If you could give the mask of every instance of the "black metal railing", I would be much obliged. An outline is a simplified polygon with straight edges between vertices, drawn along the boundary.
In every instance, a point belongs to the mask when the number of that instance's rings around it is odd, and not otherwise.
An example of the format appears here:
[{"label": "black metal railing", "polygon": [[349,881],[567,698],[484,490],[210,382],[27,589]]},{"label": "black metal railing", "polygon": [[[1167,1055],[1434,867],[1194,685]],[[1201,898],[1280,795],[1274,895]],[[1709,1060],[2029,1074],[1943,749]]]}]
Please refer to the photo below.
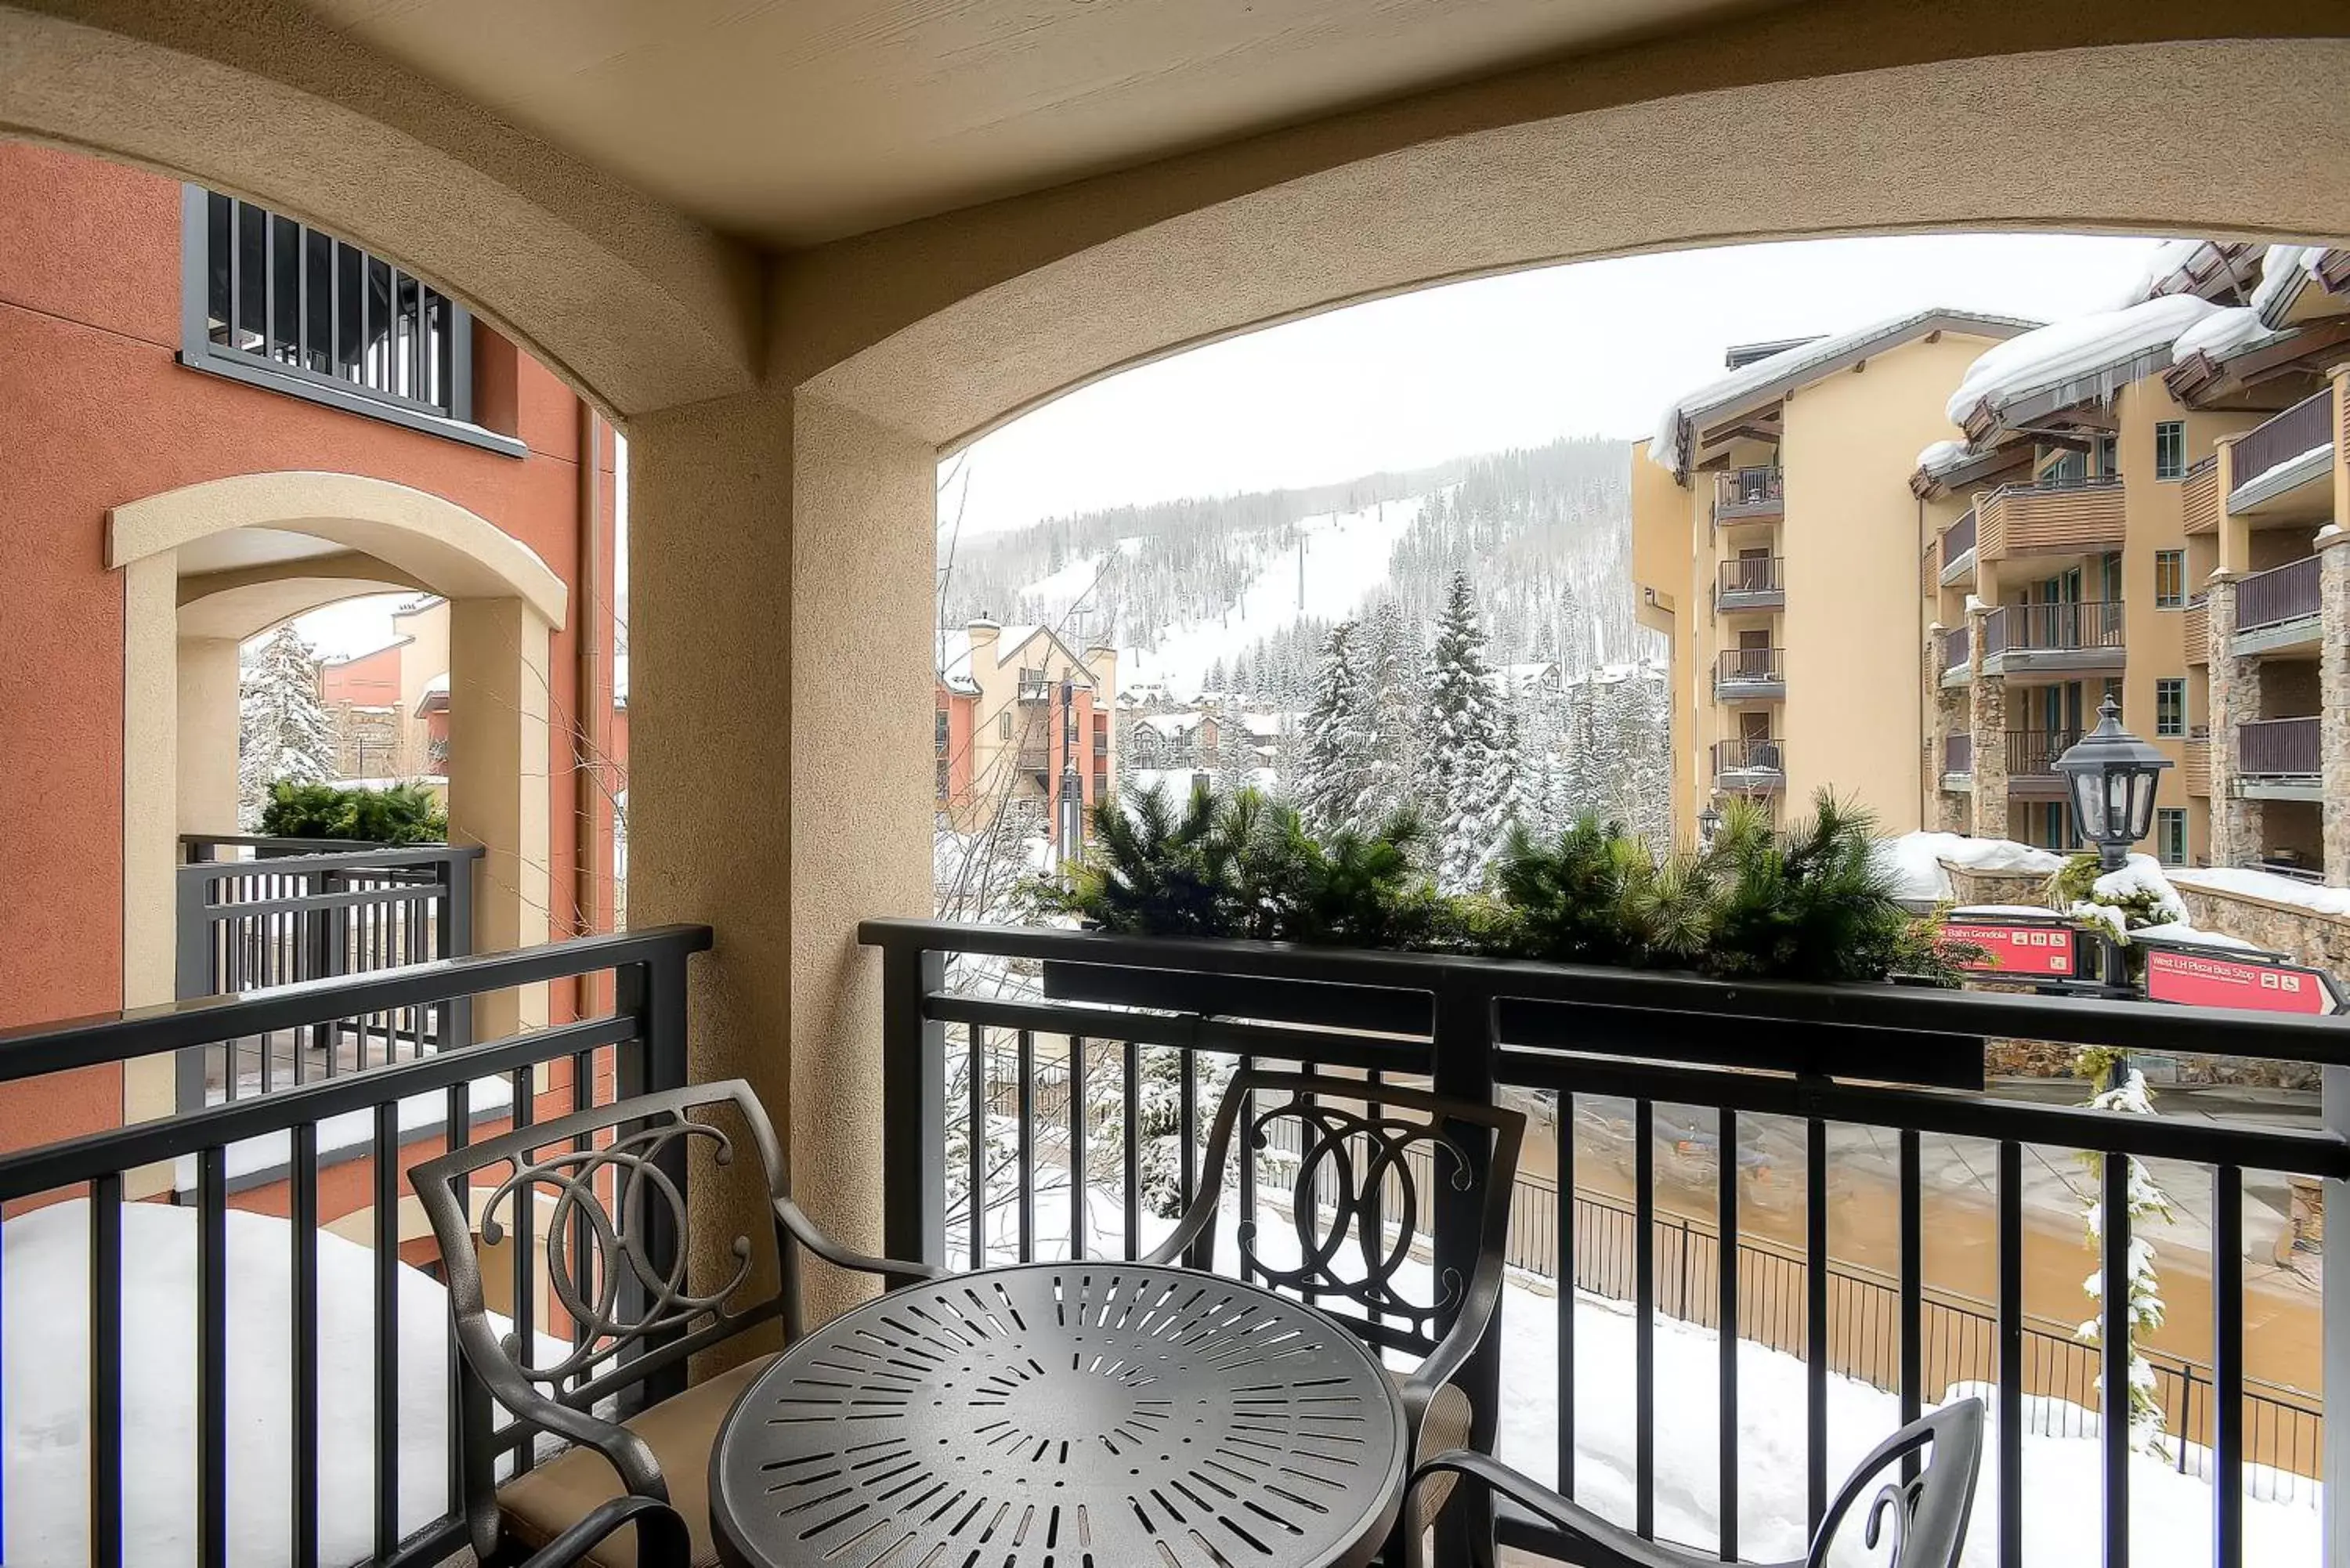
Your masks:
[{"label": "black metal railing", "polygon": [[1740,737],[1716,742],[1712,747],[1713,770],[1717,777],[1734,774],[1784,774],[1784,741],[1768,737]]},{"label": "black metal railing", "polygon": [[2328,387],[2274,416],[2239,438],[2230,451],[2230,483],[2237,489],[2306,452],[2333,444],[2333,389]]},{"label": "black metal railing", "polygon": [[1774,648],[1737,648],[1721,651],[1717,660],[1716,681],[1718,686],[1783,683],[1784,680],[1783,650]]},{"label": "black metal railing", "polygon": [[1972,737],[1970,732],[1953,732],[1944,735],[1942,769],[1946,774],[1967,775],[1972,773]]},{"label": "black metal railing", "polygon": [[2236,726],[2237,769],[2243,777],[2315,780],[2323,776],[2321,718],[2312,716],[2246,722]]},{"label": "black metal railing", "polygon": [[1717,475],[1713,515],[1716,524],[1739,518],[1774,515],[1783,511],[1783,472],[1776,466],[1749,466]]},{"label": "black metal railing", "polygon": [[2054,776],[2054,762],[2080,740],[2082,732],[2076,728],[2010,730],[2005,734],[2007,773],[2011,780],[2022,777]]},{"label": "black metal railing", "polygon": [[2121,649],[2125,642],[2125,604],[2121,601],[2063,601],[2024,605],[2002,605],[1986,616],[1986,653],[2010,651],[2054,651]]},{"label": "black metal railing", "polygon": [[2313,556],[2243,577],[2237,586],[2236,629],[2241,632],[2319,616],[2321,608],[2322,566],[2320,558]]},{"label": "black metal railing", "polygon": [[1718,597],[1727,598],[1742,596],[1756,597],[1784,594],[1782,558],[1774,556],[1736,558],[1721,562],[1719,572]]},{"label": "black metal railing", "polygon": [[1971,646],[1971,630],[1967,625],[1944,629],[1941,635],[1941,668],[1946,670],[1968,668],[1970,662]]},{"label": "black metal railing", "polygon": [[[0,1084],[138,1064],[359,1015],[446,1007],[461,997],[609,973],[615,1012],[142,1123],[99,1126],[61,1140],[0,1155],[0,1204],[23,1225],[29,1211],[71,1247],[9,1252],[11,1293],[87,1320],[86,1363],[43,1372],[10,1359],[12,1398],[48,1375],[86,1416],[78,1437],[36,1458],[10,1453],[11,1506],[38,1491],[86,1497],[86,1540],[58,1549],[98,1568],[166,1560],[219,1568],[251,1560],[424,1567],[460,1552],[467,1533],[456,1500],[463,1473],[448,1310],[430,1275],[401,1262],[400,1202],[411,1161],[538,1116],[685,1083],[686,960],[712,943],[707,927],[670,926],[297,984],[0,1033]],[[527,1220],[513,1215],[512,1280],[502,1306],[524,1344],[579,1341],[533,1253]],[[655,1235],[645,1279],[668,1277],[681,1239]],[[340,1151],[364,1161],[363,1179],[321,1183],[321,1168]],[[166,1367],[130,1335],[172,1334]],[[323,1228],[364,1214],[363,1245]],[[601,1277],[561,1282],[594,1302]],[[273,1185],[255,1201],[228,1201],[260,1180]],[[147,1201],[161,1183],[182,1201]]]},{"label": "black metal railing", "polygon": [[1947,572],[1964,556],[1977,547],[1977,512],[1972,506],[1940,535],[1940,558],[1942,568]]},{"label": "black metal railing", "polygon": [[[2026,1159],[2088,1156],[2104,1278],[2126,1278],[2132,1255],[2129,1161],[2199,1168],[2210,1190],[2211,1364],[2167,1385],[2166,1426],[2206,1433],[2211,1563],[2241,1568],[2253,1424],[2245,1369],[2245,1171],[2350,1177],[2350,1143],[2313,1125],[2125,1115],[2002,1098],[1985,1092],[1984,1042],[1999,1038],[2143,1050],[2153,1015],[2143,1002],[1874,986],[1820,987],[1419,955],[884,919],[859,928],[883,963],[884,1204],[887,1251],[959,1267],[1050,1255],[1130,1256],[1154,1238],[1147,1216],[1172,1212],[1197,1192],[1199,1142],[1224,1066],[1282,1061],[1330,1075],[1336,1100],[1349,1077],[1426,1081],[1445,1096],[1555,1105],[1553,1169],[1576,1171],[1579,1153],[1615,1158],[1630,1190],[1629,1324],[1578,1311],[1573,1290],[1513,1299],[1461,1376],[1475,1412],[1471,1441],[1492,1442],[1503,1375],[1514,1411],[1552,1402],[1550,1453],[1508,1452],[1575,1492],[1579,1449],[1620,1459],[1635,1527],[1655,1533],[1659,1477],[1659,1319],[1669,1315],[1657,1225],[1660,1110],[1695,1126],[1719,1236],[1745,1244],[1742,1206],[1757,1195],[1742,1154],[1773,1128],[1801,1183],[1800,1287],[1762,1286],[1762,1300],[1800,1296],[1790,1327],[1769,1332],[1799,1346],[1803,1393],[1778,1412],[1804,1434],[1801,1483],[1742,1469],[1740,1338],[1755,1314],[1747,1266],[1695,1272],[1715,1323],[1742,1325],[1700,1354],[1718,1362],[1717,1492],[1819,1520],[1829,1490],[1828,1404],[1839,1342],[1894,1364],[1887,1428],[1950,1392],[1929,1379],[1923,1139],[1980,1139],[1996,1274],[1989,1363],[1996,1425],[1974,1532],[2003,1568],[2020,1568],[2030,1547],[2022,1487],[2032,1397],[2097,1398],[2042,1366],[2025,1309]],[[1843,1127],[1887,1168],[1898,1245],[1891,1344],[1856,1341],[1830,1251],[1830,1137]],[[2172,1007],[2159,1013],[2164,1047],[2178,1053],[2350,1065],[2350,1022]],[[2133,1460],[2129,1421],[2095,1421],[2096,1492],[2105,1563],[2126,1563]],[[1430,1267],[1467,1272],[1481,1242],[1476,1195],[1430,1192]],[[1577,1337],[1621,1334],[1631,1396],[1581,1386]],[[1059,1055],[1081,1085],[1058,1131],[1032,1113],[1037,1058]],[[1555,1380],[1507,1367],[1511,1322],[1547,1316]],[[2106,1306],[2095,1366],[2100,1388],[2128,1386],[2132,1348]],[[1552,1262],[1588,1256],[1583,1205],[1552,1202]],[[984,1064],[1009,1042],[1019,1115],[990,1117]],[[1245,1223],[1284,1200],[1244,1158],[1230,1202]],[[1584,1113],[1619,1106],[1629,1135],[1604,1147]],[[1566,1544],[1513,1517],[1500,1523],[1503,1540],[1561,1551]],[[1108,1147],[1097,1145],[1094,1085],[1120,1109]],[[1726,1561],[1741,1553],[1737,1512],[1718,1519],[1715,1546]],[[2317,1442],[2315,1403],[2301,1400],[2293,1440]],[[1154,1107],[1169,1127],[1137,1147],[1142,1113]],[[1147,1087],[1146,1052],[1173,1064]]]},{"label": "black metal railing", "polygon": [[[484,854],[479,846],[434,844],[369,849],[335,841],[192,835],[182,836],[175,915],[175,995],[192,999],[383,970],[472,952],[473,865]],[[427,1054],[467,1040],[469,1007],[458,998],[427,1007],[314,1022],[296,1031],[243,1038],[227,1036],[180,1063],[176,1103],[184,1110]]]}]

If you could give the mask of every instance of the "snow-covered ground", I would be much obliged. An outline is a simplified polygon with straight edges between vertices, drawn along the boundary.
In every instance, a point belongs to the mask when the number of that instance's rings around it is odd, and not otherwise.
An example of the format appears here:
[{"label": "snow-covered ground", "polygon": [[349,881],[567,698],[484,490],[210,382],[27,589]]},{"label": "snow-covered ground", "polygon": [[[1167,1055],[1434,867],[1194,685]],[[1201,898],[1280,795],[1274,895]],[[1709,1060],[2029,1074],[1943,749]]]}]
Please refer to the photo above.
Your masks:
[{"label": "snow-covered ground", "polygon": [[2173,883],[2186,888],[2259,898],[2295,906],[2321,914],[2350,917],[2350,888],[2324,887],[2260,870],[2228,868],[2173,868],[2170,873]]},{"label": "snow-covered ground", "polygon": [[[1162,628],[1155,649],[1126,648],[1118,650],[1120,687],[1157,681],[1180,701],[1198,692],[1211,666],[1262,638],[1307,618],[1340,620],[1358,611],[1365,598],[1388,582],[1391,551],[1421,510],[1422,498],[1413,496],[1365,510],[1308,517],[1296,525],[1304,545],[1303,593],[1297,546],[1264,555],[1256,574],[1229,615]],[[1067,588],[1071,597],[1084,588],[1090,576],[1075,579]],[[1072,576],[1075,563],[1047,582]],[[1035,594],[1044,584],[1023,591]]]},{"label": "snow-covered ground", "polygon": [[2064,857],[2054,852],[2004,839],[1972,837],[1951,833],[1914,832],[1878,841],[1877,857],[1895,877],[1895,897],[1929,903],[1954,897],[1951,881],[1942,867],[1943,861],[1976,871],[2024,873],[2044,877],[2061,868]]},{"label": "snow-covered ground", "polygon": [[[0,1556],[11,1568],[62,1568],[88,1561],[88,1208],[78,1198],[16,1217],[0,1227],[0,1419],[5,1433],[5,1532]],[[197,1210],[151,1201],[123,1206],[124,1562],[150,1568],[192,1563],[196,1490]],[[233,1210],[227,1216],[229,1561],[242,1568],[290,1563],[292,1427],[292,1231],[285,1220]],[[374,1251],[326,1231],[317,1234],[320,1563],[364,1560],[373,1546]],[[406,1267],[398,1271],[400,1521],[404,1532],[428,1524],[445,1511],[450,1322],[446,1293],[430,1276]]]}]

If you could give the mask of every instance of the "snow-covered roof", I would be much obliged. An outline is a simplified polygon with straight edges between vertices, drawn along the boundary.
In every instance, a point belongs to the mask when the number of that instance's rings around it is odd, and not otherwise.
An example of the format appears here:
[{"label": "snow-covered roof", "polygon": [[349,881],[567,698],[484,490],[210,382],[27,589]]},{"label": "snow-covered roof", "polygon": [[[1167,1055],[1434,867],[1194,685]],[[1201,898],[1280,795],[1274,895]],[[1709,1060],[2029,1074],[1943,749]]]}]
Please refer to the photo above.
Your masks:
[{"label": "snow-covered roof", "polygon": [[2002,337],[2033,329],[2037,324],[2029,320],[1935,307],[1877,322],[1854,330],[1814,339],[1782,353],[1759,359],[1684,394],[1661,412],[1648,452],[1649,460],[1676,473],[1685,471],[1689,455],[1683,449],[1684,431],[1701,417],[1749,400],[1771,389],[1796,387],[1844,363],[1932,330],[1951,329]]},{"label": "snow-covered roof", "polygon": [[1958,466],[1970,455],[1969,446],[1964,440],[1945,440],[1930,442],[1918,452],[1917,466],[1929,474],[1938,475]]},{"label": "snow-covered roof", "polygon": [[423,694],[446,693],[450,689],[450,675],[445,671],[427,680],[421,690]]},{"label": "snow-covered roof", "polygon": [[2263,254],[2261,282],[2251,296],[2251,306],[2266,325],[2282,326],[2295,298],[2323,262],[2328,247],[2317,245],[2271,244]]},{"label": "snow-covered roof", "polygon": [[2214,360],[2223,360],[2290,337],[2290,329],[2272,329],[2261,321],[2259,312],[2249,306],[2221,307],[2192,323],[2173,340],[2171,353],[2174,363],[2186,360],[2199,353]]},{"label": "snow-covered roof", "polygon": [[1978,358],[1945,406],[1951,422],[1963,426],[1971,411],[1985,402],[1997,409],[2025,396],[2071,383],[2114,374],[2142,357],[2159,352],[2167,361],[2171,344],[2187,327],[2219,308],[2196,295],[2163,295],[2118,310],[2095,312],[2031,330],[1998,345]]},{"label": "snow-covered roof", "polygon": [[[978,690],[972,674],[972,639],[969,628],[940,631],[938,638],[939,675],[941,680],[951,688],[969,694]],[[1039,636],[1048,639],[1076,670],[1087,669],[1083,657],[1049,628],[1038,623],[1003,626],[995,633],[994,656],[997,669],[1011,662],[1021,649]]]},{"label": "snow-covered roof", "polygon": [[1134,722],[1165,738],[1179,739],[1191,732],[1209,721],[1210,715],[1195,711],[1139,716]]},{"label": "snow-covered roof", "polygon": [[2123,307],[2137,304],[2164,290],[2160,286],[2188,265],[2210,242],[2199,239],[2164,239],[2152,247],[2145,267],[2135,284],[2117,303]]}]

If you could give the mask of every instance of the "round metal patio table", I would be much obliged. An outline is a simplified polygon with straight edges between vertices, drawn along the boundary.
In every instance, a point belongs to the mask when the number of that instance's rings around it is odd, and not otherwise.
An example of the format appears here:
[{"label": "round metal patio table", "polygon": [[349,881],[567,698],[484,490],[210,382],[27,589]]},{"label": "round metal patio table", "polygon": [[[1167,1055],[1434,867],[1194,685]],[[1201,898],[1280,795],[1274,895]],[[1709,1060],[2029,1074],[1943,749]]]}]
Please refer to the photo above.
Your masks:
[{"label": "round metal patio table", "polygon": [[720,1432],[710,1464],[711,1521],[723,1559],[739,1568],[852,1568],[976,1562],[998,1568],[1358,1568],[1376,1556],[1397,1517],[1406,1474],[1406,1418],[1393,1388],[1362,1343],[1323,1314],[1253,1286],[1184,1270],[1116,1262],[1030,1264],[967,1274],[899,1291],[851,1311],[793,1345],[745,1390]]}]

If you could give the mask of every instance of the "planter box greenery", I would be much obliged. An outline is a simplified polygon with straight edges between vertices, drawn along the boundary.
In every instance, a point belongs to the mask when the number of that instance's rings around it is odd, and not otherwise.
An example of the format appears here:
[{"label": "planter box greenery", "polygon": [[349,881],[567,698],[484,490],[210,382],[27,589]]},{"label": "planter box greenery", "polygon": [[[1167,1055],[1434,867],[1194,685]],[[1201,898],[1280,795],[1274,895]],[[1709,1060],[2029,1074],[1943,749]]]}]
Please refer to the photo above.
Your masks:
[{"label": "planter box greenery", "polygon": [[387,846],[446,843],[448,828],[446,813],[430,789],[421,784],[403,784],[380,788],[281,782],[273,785],[258,827],[262,836],[284,838],[344,840]]}]

